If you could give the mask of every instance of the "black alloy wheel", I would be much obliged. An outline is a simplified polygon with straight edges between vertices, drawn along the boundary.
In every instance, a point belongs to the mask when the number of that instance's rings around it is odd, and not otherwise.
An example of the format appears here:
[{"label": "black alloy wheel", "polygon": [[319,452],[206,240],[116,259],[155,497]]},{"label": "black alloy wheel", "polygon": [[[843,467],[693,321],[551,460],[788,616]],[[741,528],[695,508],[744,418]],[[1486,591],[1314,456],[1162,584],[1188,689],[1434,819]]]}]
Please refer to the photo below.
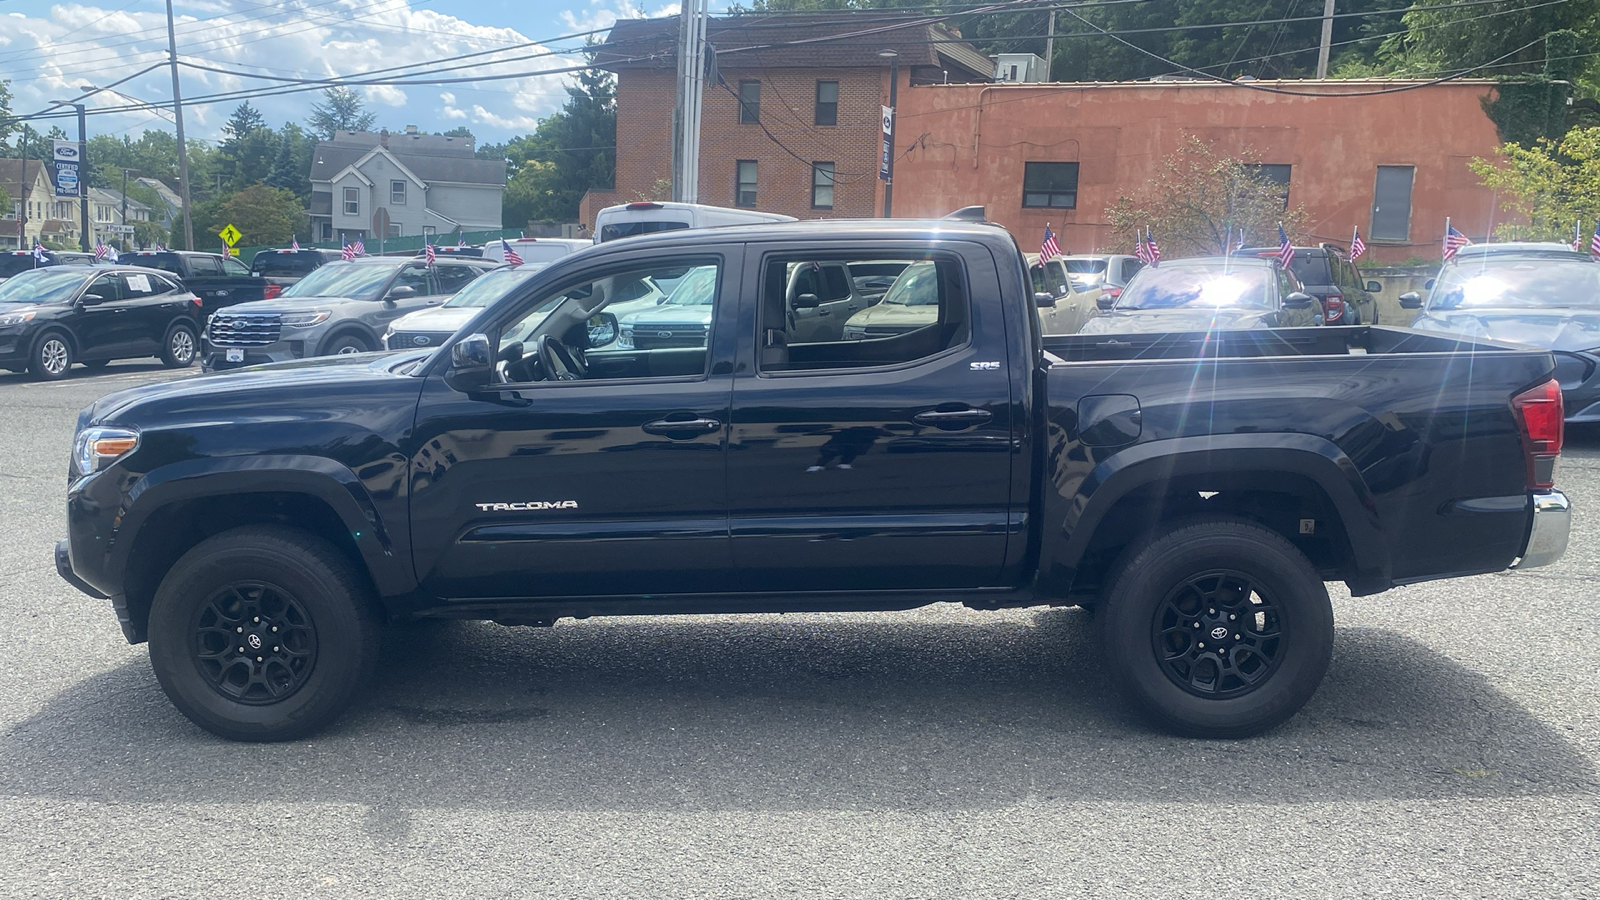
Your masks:
[{"label": "black alloy wheel", "polygon": [[314,622],[299,601],[281,586],[265,582],[243,581],[226,585],[198,606],[192,632],[191,654],[203,679],[222,696],[243,704],[258,705],[281,702],[303,687],[316,664],[317,638]]},{"label": "black alloy wheel", "polygon": [[1265,683],[1278,664],[1285,640],[1276,607],[1256,588],[1248,574],[1229,570],[1220,570],[1192,576],[1176,587],[1159,603],[1151,622],[1152,643],[1163,670],[1172,683],[1197,696],[1220,699],[1244,695]]}]

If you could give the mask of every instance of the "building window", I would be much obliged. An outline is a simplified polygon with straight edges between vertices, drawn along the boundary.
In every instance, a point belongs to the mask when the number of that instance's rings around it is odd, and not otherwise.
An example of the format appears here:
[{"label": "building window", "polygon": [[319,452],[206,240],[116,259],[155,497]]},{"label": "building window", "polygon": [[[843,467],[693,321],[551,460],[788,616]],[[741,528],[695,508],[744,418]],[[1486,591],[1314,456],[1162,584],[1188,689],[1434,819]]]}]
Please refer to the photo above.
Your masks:
[{"label": "building window", "polygon": [[360,213],[358,188],[343,188],[343,198],[344,214],[353,216],[361,214]]},{"label": "building window", "polygon": [[1409,240],[1412,193],[1415,170],[1414,166],[1378,166],[1377,170],[1372,211],[1370,235],[1373,240],[1402,242]]},{"label": "building window", "polygon": [[391,223],[388,227],[387,238],[398,238],[402,236],[402,225]]},{"label": "building window", "polygon": [[834,162],[815,162],[812,168],[813,172],[811,198],[811,207],[817,209],[832,209],[834,205],[835,167]]},{"label": "building window", "polygon": [[331,222],[321,223],[321,241],[331,241],[333,235]]},{"label": "building window", "polygon": [[1023,183],[1023,208],[1075,208],[1079,164],[1075,162],[1026,162]]},{"label": "building window", "polygon": [[1278,186],[1284,209],[1288,209],[1288,202],[1291,172],[1291,166],[1286,164],[1259,164],[1257,165],[1246,165],[1242,167],[1262,184]]},{"label": "building window", "polygon": [[436,233],[436,226],[426,225],[422,229],[422,233],[426,236],[434,236]]},{"label": "building window", "polygon": [[817,81],[816,86],[816,94],[814,124],[821,126],[832,126],[837,124],[838,100],[838,91],[839,83],[835,81]]},{"label": "building window", "polygon": [[758,165],[756,161],[748,160],[739,160],[737,165],[736,205],[744,207],[754,207],[757,202],[757,179]]},{"label": "building window", "polygon": [[739,84],[739,101],[740,107],[739,120],[740,124],[754,124],[759,123],[761,85],[759,81],[753,80],[741,80]]},{"label": "building window", "polygon": [[402,180],[391,180],[391,203],[395,205],[406,205],[406,182]]}]

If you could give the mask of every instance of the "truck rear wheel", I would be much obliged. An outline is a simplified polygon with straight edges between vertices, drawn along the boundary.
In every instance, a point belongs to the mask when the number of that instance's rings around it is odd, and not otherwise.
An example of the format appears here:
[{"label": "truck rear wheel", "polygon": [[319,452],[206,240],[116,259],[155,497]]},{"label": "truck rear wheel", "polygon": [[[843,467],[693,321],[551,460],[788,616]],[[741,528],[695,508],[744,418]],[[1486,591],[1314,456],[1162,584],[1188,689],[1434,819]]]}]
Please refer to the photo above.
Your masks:
[{"label": "truck rear wheel", "polygon": [[347,708],[376,666],[381,630],[372,591],[348,559],[321,538],[278,526],[251,526],[228,531],[202,542],[179,559],[163,580],[153,600],[149,626],[149,652],[157,679],[173,704],[198,726],[225,738],[244,741],[283,741],[303,736],[327,725]]},{"label": "truck rear wheel", "polygon": [[1098,616],[1109,667],[1125,691],[1161,726],[1182,735],[1212,738],[1239,738],[1263,732],[1292,716],[1313,696],[1331,661],[1334,619],[1325,587],[1307,558],[1281,535],[1244,519],[1216,518],[1181,525],[1126,551],[1109,585]]}]

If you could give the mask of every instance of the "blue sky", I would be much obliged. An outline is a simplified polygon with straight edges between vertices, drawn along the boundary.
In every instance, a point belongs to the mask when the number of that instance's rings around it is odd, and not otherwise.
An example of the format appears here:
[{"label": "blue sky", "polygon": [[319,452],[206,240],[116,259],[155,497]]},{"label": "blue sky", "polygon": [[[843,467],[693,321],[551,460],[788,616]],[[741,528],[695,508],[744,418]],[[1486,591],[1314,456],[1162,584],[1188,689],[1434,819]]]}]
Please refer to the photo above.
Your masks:
[{"label": "blue sky", "polygon": [[[498,51],[452,65],[471,65],[436,77],[466,78],[513,73],[517,78],[436,85],[372,86],[359,88],[381,126],[398,129],[410,124],[434,132],[465,125],[482,141],[497,141],[532,130],[538,119],[560,108],[566,75],[538,75],[537,71],[574,65],[581,38],[553,39],[609,25],[618,18],[676,13],[677,3],[660,0],[488,0],[467,4],[426,0],[175,0],[179,59],[222,71],[182,69],[188,137],[215,140],[239,97],[188,106],[190,99],[286,84],[241,76],[247,74],[294,78],[331,78],[483,51]],[[171,97],[170,73],[164,65],[140,76],[140,70],[166,61],[165,0],[108,0],[52,3],[41,0],[0,0],[0,78],[10,79],[14,114],[34,113],[55,100],[76,100],[85,85],[104,87],[121,78],[137,76],[116,88],[124,97],[103,90],[86,101],[91,109],[135,106],[139,100],[165,102]],[[173,130],[169,117],[150,109],[130,109],[90,117],[89,132],[138,135],[147,129]],[[274,127],[288,120],[303,122],[319,95],[314,91],[251,99]]]}]

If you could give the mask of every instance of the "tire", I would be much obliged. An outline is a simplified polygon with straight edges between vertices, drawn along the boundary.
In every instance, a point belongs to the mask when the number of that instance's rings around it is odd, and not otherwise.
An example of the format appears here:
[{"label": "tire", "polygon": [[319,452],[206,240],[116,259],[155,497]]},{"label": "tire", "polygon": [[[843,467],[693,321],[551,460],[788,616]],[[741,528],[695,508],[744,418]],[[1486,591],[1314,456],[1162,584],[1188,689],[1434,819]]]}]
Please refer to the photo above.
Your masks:
[{"label": "tire", "polygon": [[111,360],[108,359],[85,360],[80,363],[86,368],[91,371],[98,371],[107,367]]},{"label": "tire", "polygon": [[30,358],[29,371],[39,380],[59,380],[67,377],[72,365],[74,353],[70,341],[66,335],[58,331],[52,331],[41,335],[36,341]]},{"label": "tire", "polygon": [[194,365],[197,355],[197,339],[195,330],[190,326],[180,323],[170,327],[164,339],[160,358],[164,366],[171,368],[184,368]]},{"label": "tire", "polygon": [[325,356],[332,355],[345,355],[369,352],[373,349],[368,342],[362,335],[352,332],[345,332],[336,335],[326,341],[319,355]]},{"label": "tire", "polygon": [[320,538],[282,526],[248,526],[214,536],[188,551],[168,572],[154,596],[149,620],[149,652],[156,677],[172,703],[199,727],[230,740],[262,742],[291,740],[319,730],[341,715],[359,693],[377,665],[381,634],[376,598],[365,579],[345,556]]},{"label": "tire", "polygon": [[1182,735],[1206,738],[1242,738],[1268,730],[1294,715],[1314,694],[1331,661],[1334,619],[1325,586],[1303,554],[1279,534],[1240,518],[1213,518],[1182,524],[1124,552],[1097,615],[1108,665],[1123,690],[1161,727]]}]

